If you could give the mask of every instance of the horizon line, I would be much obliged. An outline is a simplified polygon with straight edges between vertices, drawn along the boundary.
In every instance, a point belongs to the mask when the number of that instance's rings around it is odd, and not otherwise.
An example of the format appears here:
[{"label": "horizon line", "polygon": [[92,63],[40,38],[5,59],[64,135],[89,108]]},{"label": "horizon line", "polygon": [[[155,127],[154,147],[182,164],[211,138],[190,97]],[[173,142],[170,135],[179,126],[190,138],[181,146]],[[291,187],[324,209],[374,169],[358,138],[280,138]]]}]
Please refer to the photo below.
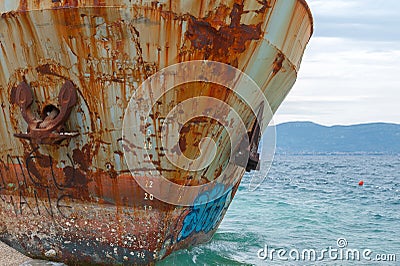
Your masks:
[{"label": "horizon line", "polygon": [[314,124],[319,126],[328,127],[335,127],[339,126],[344,127],[367,125],[380,124],[392,125],[396,125],[400,126],[400,122],[386,122],[382,121],[372,122],[356,122],[352,124],[336,124],[328,125],[320,124],[320,123],[308,120],[295,120],[291,121],[287,121],[273,124],[275,126],[284,125],[282,124],[299,123],[309,123]]}]

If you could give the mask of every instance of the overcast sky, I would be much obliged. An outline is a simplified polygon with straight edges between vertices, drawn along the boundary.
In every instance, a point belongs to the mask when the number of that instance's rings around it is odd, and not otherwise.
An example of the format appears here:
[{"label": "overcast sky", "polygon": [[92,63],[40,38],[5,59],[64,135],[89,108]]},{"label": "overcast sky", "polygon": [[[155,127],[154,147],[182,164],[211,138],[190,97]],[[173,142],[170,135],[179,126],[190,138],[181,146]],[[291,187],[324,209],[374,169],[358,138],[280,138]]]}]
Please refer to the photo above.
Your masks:
[{"label": "overcast sky", "polygon": [[311,121],[325,125],[344,125],[371,122],[391,122],[400,123],[400,0],[308,0],[314,19],[314,34],[306,50],[296,84],[274,117],[275,124],[290,121]]}]

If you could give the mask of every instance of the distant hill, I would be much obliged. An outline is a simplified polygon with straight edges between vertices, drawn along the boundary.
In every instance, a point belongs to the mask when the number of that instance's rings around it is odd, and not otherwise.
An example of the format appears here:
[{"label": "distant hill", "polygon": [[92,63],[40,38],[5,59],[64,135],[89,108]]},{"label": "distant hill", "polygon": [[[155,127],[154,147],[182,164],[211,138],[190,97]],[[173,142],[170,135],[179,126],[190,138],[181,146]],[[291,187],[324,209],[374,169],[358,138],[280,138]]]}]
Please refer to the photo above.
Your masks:
[{"label": "distant hill", "polygon": [[382,123],[375,123],[345,126],[334,126],[328,127],[309,122],[290,122],[277,125],[276,129],[277,147],[277,153],[396,153],[400,154],[400,125],[396,124]]}]

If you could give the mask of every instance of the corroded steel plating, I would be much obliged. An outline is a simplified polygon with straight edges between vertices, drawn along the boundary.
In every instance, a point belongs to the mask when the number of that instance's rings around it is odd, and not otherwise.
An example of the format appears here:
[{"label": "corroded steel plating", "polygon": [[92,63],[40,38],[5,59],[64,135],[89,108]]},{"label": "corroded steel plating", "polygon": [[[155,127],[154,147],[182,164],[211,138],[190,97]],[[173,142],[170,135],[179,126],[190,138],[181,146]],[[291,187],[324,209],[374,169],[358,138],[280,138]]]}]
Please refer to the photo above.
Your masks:
[{"label": "corroded steel plating", "polygon": [[[238,97],[218,85],[197,83],[189,90],[181,85],[160,100],[154,108],[149,124],[154,130],[143,144],[126,143],[121,135],[124,112],[133,93],[147,78],[166,66],[186,61],[207,59],[232,65],[251,76],[264,92],[274,113],[295,82],[304,50],[312,33],[312,18],[304,0],[167,0],[159,1],[137,0],[4,0],[0,2],[0,96],[2,100],[0,119],[0,239],[29,256],[71,263],[126,264],[148,264],[165,257],[176,250],[207,241],[212,237],[237,190],[238,183],[227,193],[206,204],[183,207],[171,205],[158,200],[137,185],[125,163],[123,149],[149,149],[152,155],[152,163],[172,181],[179,184],[194,185],[214,180],[223,169],[227,154],[222,141],[218,157],[211,167],[192,175],[169,166],[163,158],[166,152],[159,147],[158,131],[163,115],[171,109],[171,105],[199,95],[213,97],[225,102],[239,113],[249,131],[258,129],[254,126],[255,116]],[[218,123],[204,118],[185,125],[178,146],[190,157],[196,157],[198,141],[212,133],[224,140],[226,134]],[[221,188],[217,187],[212,193],[219,195]],[[158,185],[148,182],[149,187]],[[242,176],[244,171],[234,174]]]}]

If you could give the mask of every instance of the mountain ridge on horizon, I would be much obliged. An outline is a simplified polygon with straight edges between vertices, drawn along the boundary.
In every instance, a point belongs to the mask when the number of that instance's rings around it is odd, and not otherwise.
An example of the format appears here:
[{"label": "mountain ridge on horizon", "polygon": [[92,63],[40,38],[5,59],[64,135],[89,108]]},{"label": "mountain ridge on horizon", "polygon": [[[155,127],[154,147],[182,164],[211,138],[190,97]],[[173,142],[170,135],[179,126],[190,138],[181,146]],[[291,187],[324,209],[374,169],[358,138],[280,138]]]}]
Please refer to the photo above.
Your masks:
[{"label": "mountain ridge on horizon", "polygon": [[341,125],[325,126],[309,121],[299,121],[295,122],[287,122],[276,125],[276,149],[277,153],[335,153],[372,153],[395,154],[400,154],[400,124],[381,122],[366,123],[350,125]]},{"label": "mountain ridge on horizon", "polygon": [[316,122],[310,121],[286,121],[288,122],[284,122],[280,123],[274,125],[277,126],[278,126],[286,124],[311,124],[319,126],[331,128],[332,127],[349,127],[353,126],[372,125],[378,124],[385,125],[400,125],[400,123],[388,122],[379,122],[381,121],[373,122],[362,122],[350,124],[343,124],[325,125]]}]

